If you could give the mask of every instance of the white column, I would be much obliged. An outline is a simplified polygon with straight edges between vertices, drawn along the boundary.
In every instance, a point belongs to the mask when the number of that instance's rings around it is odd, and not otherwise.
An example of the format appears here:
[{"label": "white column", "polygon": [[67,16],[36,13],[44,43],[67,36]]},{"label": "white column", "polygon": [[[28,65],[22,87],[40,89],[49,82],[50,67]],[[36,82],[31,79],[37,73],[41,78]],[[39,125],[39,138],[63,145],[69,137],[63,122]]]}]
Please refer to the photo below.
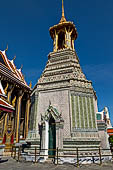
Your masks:
[{"label": "white column", "polygon": [[[48,155],[48,151],[49,137],[49,125],[48,121],[45,121],[45,148],[43,148],[48,150],[45,150],[45,155]],[[48,156],[44,157],[47,158],[48,158]]]}]

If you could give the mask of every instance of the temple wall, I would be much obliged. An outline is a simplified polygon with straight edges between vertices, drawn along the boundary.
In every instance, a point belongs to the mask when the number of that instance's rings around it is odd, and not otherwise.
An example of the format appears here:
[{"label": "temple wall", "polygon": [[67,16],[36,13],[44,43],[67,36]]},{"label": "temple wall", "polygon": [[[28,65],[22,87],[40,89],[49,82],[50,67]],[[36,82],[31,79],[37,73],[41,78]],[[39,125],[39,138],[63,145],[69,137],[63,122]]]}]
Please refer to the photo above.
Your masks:
[{"label": "temple wall", "polygon": [[109,149],[109,147],[108,134],[105,132],[107,131],[99,131],[98,134],[99,132],[99,136],[101,143],[100,141],[100,146],[103,148]]},{"label": "temple wall", "polygon": [[96,121],[96,117],[95,106],[93,96],[89,96],[75,95],[71,95],[71,99],[72,115],[72,127],[74,130],[78,129],[76,130],[82,129],[80,130],[85,129],[89,129],[89,131],[93,129],[96,129],[97,128]]},{"label": "temple wall", "polygon": [[64,89],[60,90],[50,91],[43,92],[39,92],[39,100],[37,114],[37,123],[36,127],[38,127],[38,124],[41,120],[41,114],[44,115],[45,115],[45,111],[46,111],[48,107],[50,102],[51,102],[51,105],[57,109],[60,114],[61,112],[62,116],[62,117],[64,121],[64,128],[63,135],[66,137],[70,137],[70,113],[69,108],[70,110],[69,105],[70,102],[69,97],[69,91]]}]

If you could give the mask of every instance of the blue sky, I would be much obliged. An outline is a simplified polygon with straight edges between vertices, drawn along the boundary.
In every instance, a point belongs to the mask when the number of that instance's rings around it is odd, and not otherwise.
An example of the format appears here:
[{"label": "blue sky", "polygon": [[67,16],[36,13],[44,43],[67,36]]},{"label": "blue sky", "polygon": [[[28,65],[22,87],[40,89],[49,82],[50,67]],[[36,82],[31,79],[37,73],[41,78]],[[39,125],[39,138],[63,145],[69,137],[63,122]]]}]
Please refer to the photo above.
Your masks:
[{"label": "blue sky", "polygon": [[[52,41],[49,34],[49,27],[54,25],[58,23],[61,17],[61,0],[10,0],[0,0],[0,37],[0,49],[4,50],[8,44],[9,48],[7,52],[8,58],[11,59],[16,55],[15,63],[18,69],[23,63],[23,73],[29,85],[30,79],[33,85],[36,83],[42,72],[45,66],[47,61],[47,57],[48,53],[52,51]],[[65,8],[65,15],[67,20],[73,21],[76,26],[78,33],[78,37],[75,43],[75,48],[79,58],[82,69],[85,74],[88,80],[92,80],[94,89],[95,89],[98,99],[98,106],[100,111],[105,107],[103,106],[108,106],[111,118],[112,123],[113,125],[113,8],[113,0],[64,0]]]}]

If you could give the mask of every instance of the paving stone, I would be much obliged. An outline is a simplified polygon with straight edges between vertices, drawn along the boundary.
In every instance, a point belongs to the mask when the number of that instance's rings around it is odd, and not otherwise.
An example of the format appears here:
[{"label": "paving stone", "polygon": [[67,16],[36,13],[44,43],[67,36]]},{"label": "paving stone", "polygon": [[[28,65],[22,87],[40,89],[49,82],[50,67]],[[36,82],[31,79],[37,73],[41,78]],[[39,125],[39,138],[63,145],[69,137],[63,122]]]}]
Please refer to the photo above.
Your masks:
[{"label": "paving stone", "polygon": [[52,170],[83,170],[81,169],[90,170],[113,170],[113,164],[112,162],[108,162],[101,165],[102,166],[94,164],[88,165],[79,165],[81,166],[77,168],[75,165],[66,164],[62,165],[56,165],[49,163],[45,163],[41,164],[37,163],[36,164],[29,162],[18,162],[15,160],[11,158],[4,157],[4,158],[1,159],[3,160],[7,160],[8,158],[8,161],[0,163],[0,170],[49,170],[47,169]]}]

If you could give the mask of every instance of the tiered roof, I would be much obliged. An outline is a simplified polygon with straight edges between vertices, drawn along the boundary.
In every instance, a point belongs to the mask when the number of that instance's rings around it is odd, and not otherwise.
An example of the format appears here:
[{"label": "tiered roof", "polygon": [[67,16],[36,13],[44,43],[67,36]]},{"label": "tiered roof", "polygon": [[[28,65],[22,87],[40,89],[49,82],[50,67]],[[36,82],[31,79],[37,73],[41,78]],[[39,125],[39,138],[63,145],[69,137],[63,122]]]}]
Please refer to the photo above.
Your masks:
[{"label": "tiered roof", "polygon": [[9,78],[14,80],[20,84],[29,88],[30,88],[27,84],[21,71],[21,67],[20,69],[17,69],[14,63],[14,58],[13,60],[9,60],[6,55],[6,50],[2,51],[0,49],[0,73],[4,75],[5,73],[6,77],[8,76]]},{"label": "tiered roof", "polygon": [[9,101],[6,100],[6,96],[1,83],[1,79],[0,81],[0,109],[1,111],[12,112],[15,110],[13,106],[7,102]]}]

